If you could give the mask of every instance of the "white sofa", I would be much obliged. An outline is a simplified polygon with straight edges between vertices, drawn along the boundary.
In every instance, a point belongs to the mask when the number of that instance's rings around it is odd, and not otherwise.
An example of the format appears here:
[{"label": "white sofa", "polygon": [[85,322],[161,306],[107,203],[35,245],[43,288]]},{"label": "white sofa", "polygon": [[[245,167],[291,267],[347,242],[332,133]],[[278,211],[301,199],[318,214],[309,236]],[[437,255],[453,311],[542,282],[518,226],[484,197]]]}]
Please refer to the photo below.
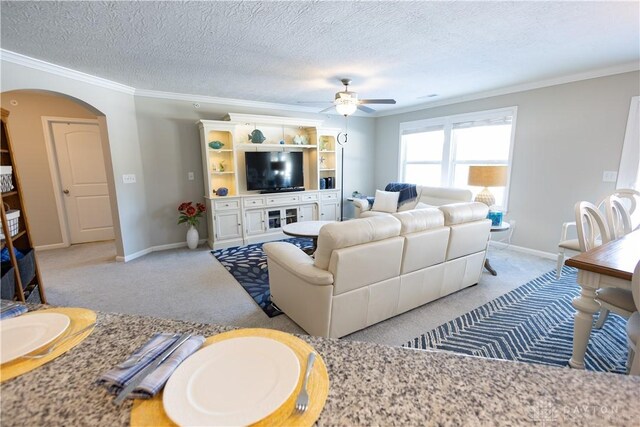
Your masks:
[{"label": "white sofa", "polygon": [[[415,208],[417,203],[419,203],[418,208],[443,206],[442,205],[464,202],[470,202],[472,199],[472,191],[458,188],[441,187],[417,186],[417,198],[415,203],[406,205],[404,210],[410,210]],[[372,205],[365,199],[353,199],[353,203],[355,211],[355,218],[366,217],[380,215],[386,215],[389,213],[372,211]]]},{"label": "white sofa", "polygon": [[284,242],[265,243],[264,247],[267,257],[272,301],[294,321],[311,335],[338,338],[364,328],[466,287],[476,284],[481,276],[489,237],[491,220],[486,219],[488,207],[481,203],[460,203],[440,207],[415,210],[388,215],[357,219],[325,225],[320,231],[315,259],[306,254],[294,245]]}]

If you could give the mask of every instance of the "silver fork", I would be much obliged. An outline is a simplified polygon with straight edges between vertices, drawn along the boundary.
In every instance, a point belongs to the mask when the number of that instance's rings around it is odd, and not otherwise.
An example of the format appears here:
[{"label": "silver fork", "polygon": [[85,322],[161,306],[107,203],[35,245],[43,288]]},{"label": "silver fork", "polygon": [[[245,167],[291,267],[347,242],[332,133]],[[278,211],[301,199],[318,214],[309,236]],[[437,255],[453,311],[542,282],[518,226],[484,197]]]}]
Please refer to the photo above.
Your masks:
[{"label": "silver fork", "polygon": [[52,345],[42,352],[32,355],[27,355],[21,356],[21,358],[32,359],[39,359],[44,357],[48,355],[52,352],[62,344],[72,338],[90,329],[96,325],[95,322],[65,337],[59,341]]},{"label": "silver fork", "polygon": [[315,360],[316,354],[313,352],[311,352],[308,357],[304,380],[302,387],[297,397],[295,405],[295,410],[300,413],[306,412],[309,402],[309,397],[307,391],[307,384],[309,376]]}]

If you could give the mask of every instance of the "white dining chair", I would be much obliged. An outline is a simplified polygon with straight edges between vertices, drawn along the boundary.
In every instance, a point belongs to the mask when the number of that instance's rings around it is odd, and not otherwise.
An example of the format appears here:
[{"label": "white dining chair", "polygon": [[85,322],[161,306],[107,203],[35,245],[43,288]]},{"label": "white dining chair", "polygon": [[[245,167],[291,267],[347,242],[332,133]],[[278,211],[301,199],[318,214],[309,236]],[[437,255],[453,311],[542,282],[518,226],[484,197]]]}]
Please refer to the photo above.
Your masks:
[{"label": "white dining chair", "polygon": [[[610,241],[609,229],[605,219],[598,207],[588,202],[578,202],[575,206],[575,210],[578,238],[581,252],[585,252]],[[599,316],[594,326],[597,329],[601,328],[605,323],[609,313],[611,311],[625,318],[629,318],[634,311],[636,311],[631,291],[613,287],[605,287],[597,290],[596,299],[600,302],[601,308]]]},{"label": "white dining chair", "polygon": [[636,311],[640,309],[640,261],[636,266],[632,279],[631,289],[636,308],[636,310],[631,316],[628,320],[626,328],[628,339],[629,351],[627,365],[627,372],[631,375],[640,375],[640,313]]},{"label": "white dining chair", "polygon": [[634,230],[640,229],[640,191],[633,189],[619,189],[611,193],[621,199],[629,214],[631,218],[631,229]]},{"label": "white dining chair", "polygon": [[[578,239],[569,237],[570,232],[576,225],[574,220],[569,222],[564,222],[562,226],[561,235],[558,245],[557,265],[556,272],[556,278],[560,278],[562,274],[562,267],[564,263],[566,251],[581,252]],[[618,189],[610,194],[621,199],[623,204],[627,209],[631,218],[631,230],[640,229],[640,192],[633,189]],[[598,208],[602,210],[604,202],[607,198],[605,198],[598,204]]]},{"label": "white dining chair", "polygon": [[630,213],[624,205],[622,199],[615,195],[610,195],[605,199],[604,204],[606,218],[609,230],[609,233],[612,240],[617,239],[631,232],[632,230]]}]

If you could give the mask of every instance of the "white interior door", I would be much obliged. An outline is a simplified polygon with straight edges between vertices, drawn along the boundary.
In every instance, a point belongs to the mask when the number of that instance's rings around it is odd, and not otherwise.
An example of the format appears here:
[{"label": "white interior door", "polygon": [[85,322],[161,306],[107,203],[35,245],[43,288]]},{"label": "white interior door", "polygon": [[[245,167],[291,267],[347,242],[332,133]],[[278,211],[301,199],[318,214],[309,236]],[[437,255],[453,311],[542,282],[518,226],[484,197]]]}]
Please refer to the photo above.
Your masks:
[{"label": "white interior door", "polygon": [[103,154],[99,128],[97,124],[63,123],[52,123],[52,132],[60,176],[71,244],[114,239],[113,223]]}]

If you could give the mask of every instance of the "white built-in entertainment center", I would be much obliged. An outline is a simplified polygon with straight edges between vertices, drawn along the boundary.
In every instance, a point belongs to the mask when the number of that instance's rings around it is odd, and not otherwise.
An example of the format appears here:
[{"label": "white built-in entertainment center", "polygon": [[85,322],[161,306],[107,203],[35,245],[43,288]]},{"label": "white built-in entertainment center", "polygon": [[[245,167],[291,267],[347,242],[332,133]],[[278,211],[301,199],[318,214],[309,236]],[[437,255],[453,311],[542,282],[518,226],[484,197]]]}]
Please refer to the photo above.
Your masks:
[{"label": "white built-in entertainment center", "polygon": [[[217,249],[284,238],[281,227],[287,223],[316,220],[338,220],[340,215],[339,160],[337,138],[340,129],[322,127],[322,120],[229,113],[223,120],[199,120],[201,139],[209,247]],[[247,190],[247,166],[245,159],[245,152],[260,152],[281,153],[302,152],[302,164],[303,186],[295,188],[276,188],[272,190]]]}]

